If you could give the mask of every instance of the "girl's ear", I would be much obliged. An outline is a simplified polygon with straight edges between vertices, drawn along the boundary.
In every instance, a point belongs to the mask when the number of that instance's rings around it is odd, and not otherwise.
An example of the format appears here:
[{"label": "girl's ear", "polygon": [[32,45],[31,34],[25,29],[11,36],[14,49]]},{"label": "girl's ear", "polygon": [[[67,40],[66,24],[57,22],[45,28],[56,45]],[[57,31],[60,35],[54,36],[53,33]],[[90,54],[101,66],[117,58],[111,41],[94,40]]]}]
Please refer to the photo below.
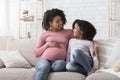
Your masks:
[{"label": "girl's ear", "polygon": [[82,34],[85,32],[81,31]]}]

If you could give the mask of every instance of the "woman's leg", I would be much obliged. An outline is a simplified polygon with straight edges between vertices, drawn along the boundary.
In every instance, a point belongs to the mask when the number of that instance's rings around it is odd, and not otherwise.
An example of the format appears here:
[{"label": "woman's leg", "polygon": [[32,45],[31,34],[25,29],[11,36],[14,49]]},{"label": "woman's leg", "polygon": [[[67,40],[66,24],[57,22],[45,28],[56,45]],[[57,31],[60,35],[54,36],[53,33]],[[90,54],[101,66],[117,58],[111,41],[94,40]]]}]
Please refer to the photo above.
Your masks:
[{"label": "woman's leg", "polygon": [[67,63],[66,68],[67,71],[76,72],[78,72],[84,75],[88,75],[87,74],[84,68],[78,64],[72,62],[68,62],[70,63]]},{"label": "woman's leg", "polygon": [[36,73],[35,80],[47,80],[48,75],[50,71],[50,62],[48,60],[44,59],[40,59],[36,64],[35,69],[36,67]]},{"label": "woman's leg", "polygon": [[74,50],[73,54],[73,58],[75,62],[76,62],[80,65],[83,66],[83,67],[86,71],[88,75],[91,73],[92,73],[92,65],[93,63],[92,58],[83,53],[81,50],[75,49],[77,50]]},{"label": "woman's leg", "polygon": [[63,60],[57,60],[53,62],[51,66],[51,71],[55,72],[59,72],[67,70],[66,69],[66,62]]}]

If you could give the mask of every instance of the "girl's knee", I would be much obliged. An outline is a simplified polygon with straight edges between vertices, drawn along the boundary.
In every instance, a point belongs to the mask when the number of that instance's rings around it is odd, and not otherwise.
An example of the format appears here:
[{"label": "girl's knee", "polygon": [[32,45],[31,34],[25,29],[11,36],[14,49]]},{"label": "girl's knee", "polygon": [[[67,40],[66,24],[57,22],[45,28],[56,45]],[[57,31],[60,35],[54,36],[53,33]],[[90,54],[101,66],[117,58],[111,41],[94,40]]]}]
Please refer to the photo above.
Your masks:
[{"label": "girl's knee", "polygon": [[74,65],[74,64],[71,63],[67,63],[66,66],[66,70],[69,71],[75,71],[76,73],[77,69]]},{"label": "girl's knee", "polygon": [[72,54],[74,57],[77,57],[83,54],[83,52],[81,50],[77,49],[75,49]]},{"label": "girl's knee", "polygon": [[66,70],[69,71],[72,66],[71,67],[71,63],[67,63],[66,66]]}]

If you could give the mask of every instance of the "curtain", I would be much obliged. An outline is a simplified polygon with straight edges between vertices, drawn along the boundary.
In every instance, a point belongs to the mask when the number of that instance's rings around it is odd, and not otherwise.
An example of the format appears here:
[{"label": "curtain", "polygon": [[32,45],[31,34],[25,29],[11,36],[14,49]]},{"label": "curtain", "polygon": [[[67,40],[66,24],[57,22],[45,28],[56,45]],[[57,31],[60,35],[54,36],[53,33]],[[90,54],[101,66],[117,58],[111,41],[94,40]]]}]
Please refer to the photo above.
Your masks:
[{"label": "curtain", "polygon": [[9,13],[8,8],[9,4],[8,6],[9,2],[9,0],[1,0],[0,5],[0,35],[8,35],[9,33],[9,26],[8,28],[9,23],[9,19],[8,16],[9,18],[8,14],[9,15],[8,11]]}]

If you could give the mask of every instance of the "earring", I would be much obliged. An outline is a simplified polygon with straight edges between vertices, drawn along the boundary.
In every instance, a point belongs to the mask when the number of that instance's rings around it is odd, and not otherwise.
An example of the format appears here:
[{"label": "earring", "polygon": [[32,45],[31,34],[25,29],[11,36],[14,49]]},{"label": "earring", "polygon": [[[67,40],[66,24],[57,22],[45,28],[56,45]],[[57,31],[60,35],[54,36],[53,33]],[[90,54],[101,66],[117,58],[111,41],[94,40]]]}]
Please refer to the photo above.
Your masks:
[{"label": "earring", "polygon": [[84,33],[82,32],[81,32],[82,34]]}]

